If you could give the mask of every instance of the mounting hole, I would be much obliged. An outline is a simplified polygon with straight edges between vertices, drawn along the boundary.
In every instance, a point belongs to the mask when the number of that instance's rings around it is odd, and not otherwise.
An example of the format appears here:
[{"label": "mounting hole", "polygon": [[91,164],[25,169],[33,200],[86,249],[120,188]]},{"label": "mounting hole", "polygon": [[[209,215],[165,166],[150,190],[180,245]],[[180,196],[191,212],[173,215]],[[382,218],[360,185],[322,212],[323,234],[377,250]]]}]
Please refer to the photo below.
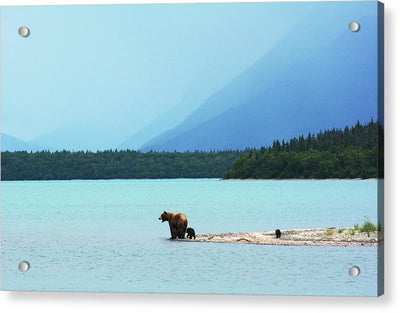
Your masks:
[{"label": "mounting hole", "polygon": [[360,273],[360,268],[356,266],[354,266],[350,268],[349,271],[349,275],[352,277],[357,277]]},{"label": "mounting hole", "polygon": [[18,267],[19,271],[23,272],[27,272],[30,268],[30,266],[29,262],[25,261],[21,261],[23,262],[19,263]]},{"label": "mounting hole", "polygon": [[354,22],[350,22],[348,28],[349,26],[350,31],[354,32],[358,32],[360,29],[360,24],[358,22],[352,21]]},{"label": "mounting hole", "polygon": [[22,37],[28,37],[30,35],[30,31],[28,27],[24,26],[20,27],[18,30],[18,34]]}]

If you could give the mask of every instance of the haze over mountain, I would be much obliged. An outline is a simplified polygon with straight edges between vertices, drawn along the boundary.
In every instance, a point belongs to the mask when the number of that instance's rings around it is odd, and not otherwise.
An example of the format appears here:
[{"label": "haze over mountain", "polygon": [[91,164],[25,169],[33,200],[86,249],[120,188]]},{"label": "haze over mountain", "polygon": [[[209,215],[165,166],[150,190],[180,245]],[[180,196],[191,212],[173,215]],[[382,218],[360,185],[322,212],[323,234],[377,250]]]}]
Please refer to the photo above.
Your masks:
[{"label": "haze over mountain", "polygon": [[[267,145],[276,138],[287,138],[311,131],[354,124],[358,119],[363,122],[376,117],[376,74],[377,2],[352,2],[304,2],[119,6],[77,7],[62,8],[55,6],[41,7],[3,8],[1,53],[3,87],[1,91],[1,127],[5,133],[21,140],[19,144],[48,147],[52,150],[89,150],[128,149],[180,151],[189,150],[230,149]],[[15,28],[29,15],[32,34],[27,40],[15,35]],[[362,29],[355,34],[347,29],[350,21],[359,21]]]},{"label": "haze over mountain", "polygon": [[[168,151],[240,149],[270,145],[274,139],[282,139],[334,127],[342,127],[355,124],[356,121],[367,122],[372,118],[377,119],[377,50],[372,48],[377,46],[376,17],[363,17],[358,20],[362,26],[358,33],[349,32],[347,20],[342,21],[333,16],[331,19],[325,18],[320,24],[314,19],[304,21],[283,39],[274,49],[212,96],[180,125],[154,138],[140,148],[143,150]],[[327,27],[316,28],[314,25],[323,25]]]},{"label": "haze over mountain", "polygon": [[30,151],[34,152],[46,150],[50,150],[45,147],[38,145],[33,144],[29,142],[24,141],[12,136],[2,133],[1,136],[1,151],[8,151],[12,152],[17,151]]},{"label": "haze over mountain", "polygon": [[199,77],[192,82],[192,83],[185,93],[182,100],[175,106],[164,114],[154,120],[146,126],[131,136],[117,147],[117,149],[126,150],[126,149],[135,150],[139,149],[144,144],[153,138],[178,125],[182,122],[198,107],[206,100],[209,94],[204,92],[203,88],[198,88],[199,85],[203,85],[207,83],[207,81]]},{"label": "haze over mountain", "polygon": [[111,131],[109,127],[98,129],[91,127],[91,124],[77,123],[69,123],[68,125],[64,125],[56,128],[53,131],[39,135],[28,142],[37,145],[51,147],[53,148],[50,150],[56,150],[60,151],[64,150],[75,151],[92,151],[114,149],[116,148],[115,139],[115,134]]},{"label": "haze over mountain", "polygon": [[[286,34],[305,13],[314,10],[312,5],[236,4],[193,4],[59,7],[55,6],[36,7],[32,6],[2,8],[2,19],[1,74],[3,85],[0,96],[2,105],[1,127],[4,132],[21,139],[60,149],[93,151],[116,148],[134,134],[140,132],[146,136],[134,139],[136,147],[179,123],[209,96],[258,59]],[[194,92],[170,120],[156,124],[152,123],[177,106],[191,87]],[[29,23],[32,34],[25,41],[14,33],[26,16],[30,17]],[[276,29],[268,25],[280,25]],[[151,130],[145,129],[148,125],[152,125]]]}]

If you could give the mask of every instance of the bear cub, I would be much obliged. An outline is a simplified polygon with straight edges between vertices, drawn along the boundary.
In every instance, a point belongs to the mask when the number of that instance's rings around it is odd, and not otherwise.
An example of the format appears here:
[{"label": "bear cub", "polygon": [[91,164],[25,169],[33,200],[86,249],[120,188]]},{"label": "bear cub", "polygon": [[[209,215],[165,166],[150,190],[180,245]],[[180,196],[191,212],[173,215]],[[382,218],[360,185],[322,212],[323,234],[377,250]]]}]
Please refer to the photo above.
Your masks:
[{"label": "bear cub", "polygon": [[191,238],[196,239],[195,232],[195,230],[194,229],[189,227],[189,229],[188,227],[186,231],[187,233],[187,238],[191,239],[193,239]]}]

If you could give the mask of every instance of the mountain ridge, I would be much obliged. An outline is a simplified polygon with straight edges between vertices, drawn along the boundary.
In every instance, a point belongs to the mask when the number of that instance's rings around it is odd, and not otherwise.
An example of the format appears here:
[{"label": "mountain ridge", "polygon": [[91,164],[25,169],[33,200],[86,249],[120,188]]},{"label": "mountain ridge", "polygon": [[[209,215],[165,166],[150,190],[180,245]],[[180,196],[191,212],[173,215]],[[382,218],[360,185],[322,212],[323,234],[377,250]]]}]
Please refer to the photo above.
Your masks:
[{"label": "mountain ridge", "polygon": [[45,151],[49,150],[48,148],[25,141],[13,136],[3,133],[1,135],[1,151],[3,152],[8,151],[12,152],[19,151],[26,151],[31,152]]},{"label": "mountain ridge", "polygon": [[[242,73],[243,77],[236,78],[218,92],[218,97],[224,94],[228,95],[224,104],[228,108],[219,114],[205,120],[197,116],[209,107],[217,96],[213,95],[183,123],[175,128],[151,140],[140,148],[144,151],[178,151],[238,149],[267,145],[277,138],[288,138],[300,133],[317,132],[323,128],[342,127],[358,119],[363,123],[377,116],[376,67],[377,51],[369,51],[368,47],[374,46],[371,38],[361,33],[353,33],[347,30],[339,32],[329,43],[323,42],[311,52],[307,42],[295,52],[300,51],[290,62],[285,60],[283,68],[276,65],[277,72],[273,73],[267,71],[274,60],[265,60],[270,56],[270,52]],[[231,105],[226,104],[237,91],[236,84],[242,80],[258,81],[259,85],[247,94],[252,99]],[[365,32],[375,25],[369,16],[361,20]],[[284,50],[285,54],[290,56],[293,52],[289,45]],[[282,59],[282,55],[275,51],[276,59]],[[186,125],[194,120],[192,128]],[[269,134],[264,134],[267,128]],[[282,42],[278,50],[282,49]],[[260,78],[263,73],[265,78]],[[281,123],[276,122],[280,119]]]}]

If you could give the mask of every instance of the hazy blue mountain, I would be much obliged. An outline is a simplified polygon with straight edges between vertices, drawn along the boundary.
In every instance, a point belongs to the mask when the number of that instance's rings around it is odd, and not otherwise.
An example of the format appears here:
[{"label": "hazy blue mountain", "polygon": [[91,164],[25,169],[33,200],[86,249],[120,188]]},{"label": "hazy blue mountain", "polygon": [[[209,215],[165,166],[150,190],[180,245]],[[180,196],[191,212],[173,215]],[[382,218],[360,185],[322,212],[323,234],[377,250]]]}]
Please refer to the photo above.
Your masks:
[{"label": "hazy blue mountain", "polygon": [[117,149],[124,150],[128,149],[133,150],[137,150],[144,144],[154,137],[159,135],[169,129],[174,127],[181,122],[187,117],[190,112],[186,113],[181,111],[181,108],[188,108],[185,106],[176,106],[165,114],[155,120],[147,126],[141,129],[130,137],[125,141],[119,145],[118,145]]},{"label": "hazy blue mountain", "polygon": [[42,134],[30,141],[31,143],[43,146],[51,146],[55,150],[84,151],[88,150],[92,151],[112,149],[115,149],[117,145],[114,133],[109,128],[105,127],[100,130],[93,127],[89,124],[82,124],[76,123],[61,126],[48,133]]},{"label": "hazy blue mountain", "polygon": [[[377,51],[370,51],[376,44],[376,37],[372,36],[376,23],[376,19],[365,18],[361,20],[362,30],[357,33],[349,32],[345,23],[343,29],[328,30],[321,26],[322,31],[315,31],[315,20],[308,25],[307,21],[299,27],[300,31],[294,30],[260,60],[212,96],[180,125],[153,139],[143,146],[141,150],[173,151],[223,149],[239,149],[269,145],[275,139],[289,138],[303,133],[316,132],[322,129],[352,125],[358,120],[365,122],[377,117]],[[302,36],[309,29],[310,36]]]},{"label": "hazy blue mountain", "polygon": [[19,139],[13,136],[12,136],[2,133],[1,136],[1,151],[8,151],[12,152],[17,151],[28,151],[28,152],[32,151],[34,152],[39,151],[48,150],[47,148],[42,146],[33,144]]},{"label": "hazy blue mountain", "polygon": [[184,121],[196,108],[202,104],[204,98],[203,91],[198,89],[194,83],[184,94],[182,101],[170,110],[153,121],[148,125],[131,136],[117,147],[117,149],[124,150],[128,149],[133,150],[137,150],[144,144],[153,138],[178,125]]}]

